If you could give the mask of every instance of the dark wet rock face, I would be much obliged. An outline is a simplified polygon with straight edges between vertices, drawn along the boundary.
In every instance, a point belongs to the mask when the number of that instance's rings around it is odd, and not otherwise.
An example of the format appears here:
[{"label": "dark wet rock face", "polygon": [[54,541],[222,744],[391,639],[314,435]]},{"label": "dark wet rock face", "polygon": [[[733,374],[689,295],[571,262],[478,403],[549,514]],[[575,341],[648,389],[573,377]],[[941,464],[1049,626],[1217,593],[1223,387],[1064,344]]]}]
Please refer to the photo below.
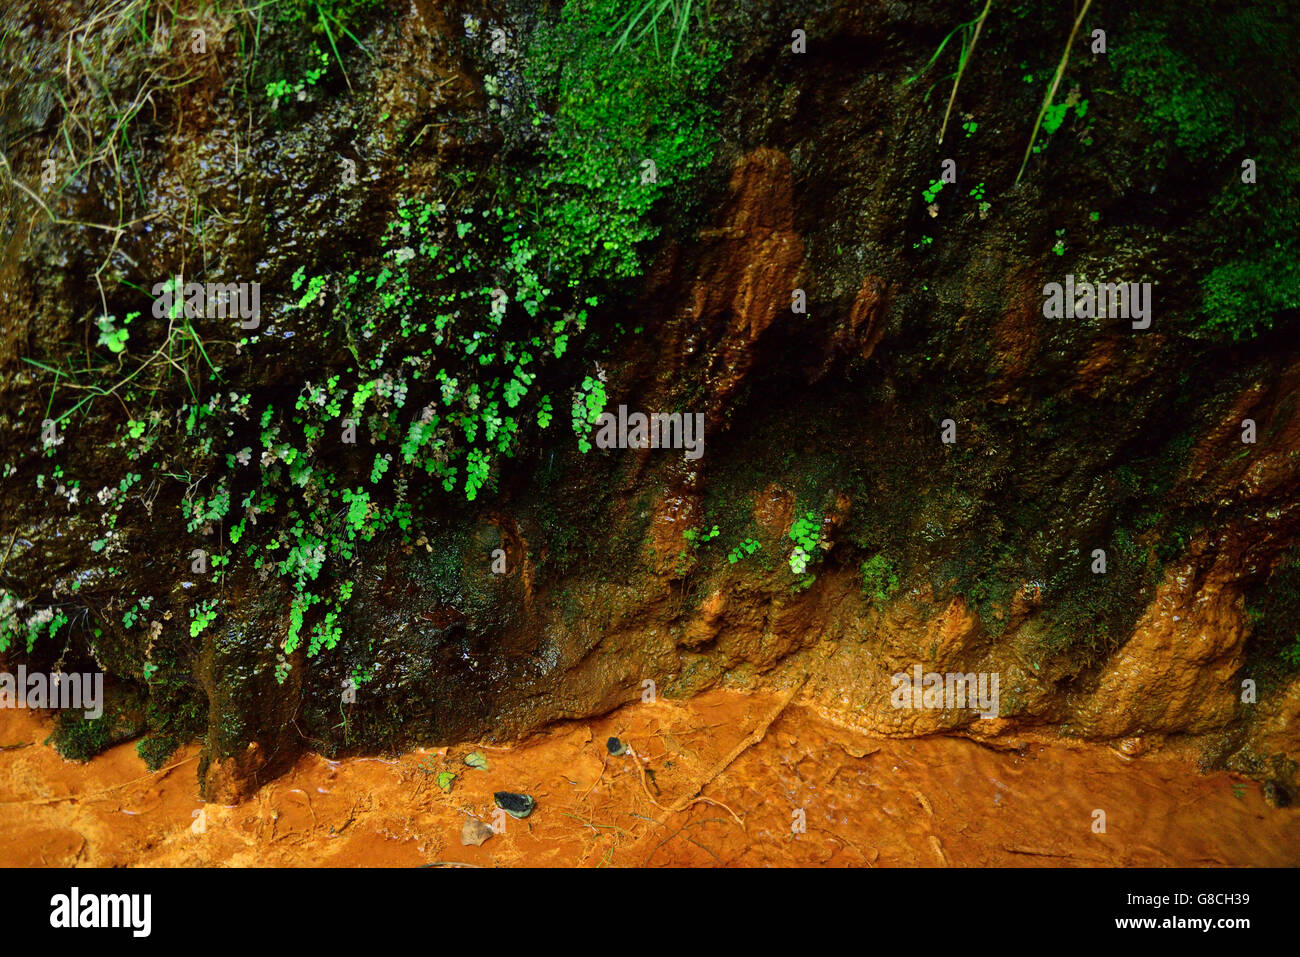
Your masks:
[{"label": "dark wet rock face", "polygon": [[[372,12],[356,22],[369,56],[350,44],[321,82],[270,107],[261,89],[300,72],[309,34],[268,23],[263,60],[239,74],[236,23],[213,23],[208,41],[227,58],[166,61],[111,36],[104,83],[123,101],[152,92],[129,149],[67,173],[55,223],[7,175],[33,185],[74,119],[58,105],[61,39],[96,10],[28,2],[0,14],[12,77],[0,100],[4,244],[0,249],[0,601],[21,627],[37,606],[65,611],[65,630],[4,653],[33,667],[103,668],[123,702],[110,735],[69,732],[96,747],[144,731],[141,753],[157,768],[180,740],[203,739],[203,797],[235,803],[287,768],[305,749],[332,756],[521,736],[554,721],[711,688],[808,680],[803,692],[874,733],[998,735],[1025,724],[1146,747],[1194,735],[1207,760],[1269,780],[1279,804],[1295,789],[1300,686],[1284,622],[1299,614],[1300,354],[1285,327],[1239,342],[1201,334],[1199,281],[1212,267],[1217,185],[1235,178],[1240,160],[1193,163],[1151,129],[1111,61],[1076,48],[1063,90],[1075,110],[1015,179],[1070,17],[1007,11],[990,28],[964,76],[943,145],[935,142],[950,88],[947,60],[907,85],[958,20],[948,4],[718,3],[733,53],[714,93],[721,131],[712,166],[674,199],[642,275],[611,289],[589,319],[600,347],[552,369],[556,424],[536,430],[472,503],[431,469],[404,478],[414,525],[356,537],[332,573],[351,582],[337,646],[307,654],[324,608],[309,608],[300,646],[284,651],[295,598],[278,541],[254,565],[252,534],[293,525],[282,504],[259,511],[255,477],[267,464],[262,409],[290,415],[303,385],[354,372],[381,344],[363,338],[368,306],[343,307],[347,274],[376,269],[401,196],[458,204],[494,169],[528,170],[554,116],[531,118],[531,82],[517,51],[547,11],[528,3]],[[181,272],[263,284],[263,315],[255,333],[206,326],[215,360],[148,311],[133,322],[121,366],[97,341],[96,317],[131,310],[120,282]],[[705,413],[703,457],[652,449],[576,450],[568,398],[583,377],[602,380],[608,407]],[[1156,284],[1149,330],[1115,318],[1044,319],[1043,288],[1068,274]],[[890,678],[920,664],[923,673],[998,674],[1000,698],[994,711],[897,707]],[[313,446],[337,488],[361,488],[382,445],[369,435],[350,448],[331,431]],[[331,276],[326,310],[298,309],[300,273]],[[233,557],[219,586],[192,570],[192,549]],[[206,406],[230,428],[216,445],[179,410]],[[194,506],[232,475],[229,511],[193,520]],[[45,447],[41,420],[94,396],[59,425],[63,446]],[[149,76],[167,61],[192,81],[166,93]],[[168,357],[110,393],[136,366],[137,348]],[[533,799],[499,792],[497,805],[522,818]],[[948,157],[958,180],[922,201]],[[214,595],[221,613],[201,628],[195,614]],[[436,362],[408,384],[435,392]],[[809,53],[790,53],[793,28],[807,30]],[[1128,12],[1097,9],[1114,36]],[[510,46],[504,60],[490,49],[497,24]],[[225,448],[252,450],[249,463],[230,465]],[[82,374],[94,349],[104,377]]]},{"label": "dark wet rock face", "polygon": [[205,754],[199,770],[204,799],[219,803],[238,803],[293,764],[300,754],[301,733],[293,726],[301,705],[301,672],[295,668],[281,684],[275,678],[280,655],[278,634],[284,601],[282,591],[267,582],[231,583],[231,592],[244,610],[243,616],[229,617],[203,634],[204,640],[196,670],[209,707]]}]

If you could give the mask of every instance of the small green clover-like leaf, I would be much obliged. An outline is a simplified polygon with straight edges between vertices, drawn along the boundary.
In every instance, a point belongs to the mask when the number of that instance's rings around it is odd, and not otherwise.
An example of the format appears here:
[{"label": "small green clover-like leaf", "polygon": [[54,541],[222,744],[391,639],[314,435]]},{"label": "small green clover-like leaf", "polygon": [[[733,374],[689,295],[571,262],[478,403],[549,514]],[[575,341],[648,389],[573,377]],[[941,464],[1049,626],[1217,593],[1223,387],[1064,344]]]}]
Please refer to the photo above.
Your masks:
[{"label": "small green clover-like leaf", "polygon": [[116,326],[116,320],[114,316],[102,316],[96,321],[101,333],[96,343],[106,347],[115,354],[119,354],[125,350],[125,344],[129,337],[129,331],[125,328],[125,324],[138,313],[127,318],[121,329]]}]

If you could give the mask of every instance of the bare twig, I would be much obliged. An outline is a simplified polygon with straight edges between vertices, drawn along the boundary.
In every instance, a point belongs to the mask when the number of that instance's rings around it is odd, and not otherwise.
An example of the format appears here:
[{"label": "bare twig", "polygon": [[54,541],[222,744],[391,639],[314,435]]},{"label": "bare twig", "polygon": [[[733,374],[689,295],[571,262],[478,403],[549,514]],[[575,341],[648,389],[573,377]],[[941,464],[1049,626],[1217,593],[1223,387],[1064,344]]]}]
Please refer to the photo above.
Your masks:
[{"label": "bare twig", "polygon": [[720,775],[743,753],[765,737],[769,728],[782,714],[803,686],[807,679],[806,674],[804,679],[788,691],[770,715],[708,772],[692,790],[689,797],[675,803],[669,810],[675,812],[683,809],[700,800],[709,800],[695,797],[706,786]]}]

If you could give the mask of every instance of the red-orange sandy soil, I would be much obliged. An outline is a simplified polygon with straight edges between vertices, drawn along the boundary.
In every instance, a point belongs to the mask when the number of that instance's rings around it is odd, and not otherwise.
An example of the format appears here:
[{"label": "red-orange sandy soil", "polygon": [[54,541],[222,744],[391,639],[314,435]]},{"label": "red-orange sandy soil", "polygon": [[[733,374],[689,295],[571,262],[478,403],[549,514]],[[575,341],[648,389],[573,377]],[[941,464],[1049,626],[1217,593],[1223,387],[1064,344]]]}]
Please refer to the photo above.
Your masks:
[{"label": "red-orange sandy soil", "polygon": [[[874,739],[834,723],[829,716],[778,695],[714,691],[690,700],[637,703],[597,719],[565,722],[508,749],[471,743],[384,759],[360,758],[332,761],[311,754],[239,806],[204,805],[196,796],[197,744],[178,752],[165,770],[150,775],[129,742],[83,765],[65,761],[45,744],[49,719],[23,710],[0,715],[0,864],[26,866],[611,866],[826,865],[830,866],[1293,865],[1300,863],[1300,810],[1266,805],[1258,783],[1227,773],[1200,774],[1187,756],[1171,750],[1134,758],[1109,748],[1047,737],[978,743],[961,737]],[[537,806],[525,820],[509,819],[479,847],[462,845],[462,828],[469,817],[492,824],[494,791],[529,793]],[[629,744],[632,752],[614,757],[606,746],[610,736]],[[488,768],[470,768],[463,759],[477,750]],[[456,774],[447,791],[437,785],[441,770]],[[1105,813],[1105,833],[1095,830],[1098,809]]]}]

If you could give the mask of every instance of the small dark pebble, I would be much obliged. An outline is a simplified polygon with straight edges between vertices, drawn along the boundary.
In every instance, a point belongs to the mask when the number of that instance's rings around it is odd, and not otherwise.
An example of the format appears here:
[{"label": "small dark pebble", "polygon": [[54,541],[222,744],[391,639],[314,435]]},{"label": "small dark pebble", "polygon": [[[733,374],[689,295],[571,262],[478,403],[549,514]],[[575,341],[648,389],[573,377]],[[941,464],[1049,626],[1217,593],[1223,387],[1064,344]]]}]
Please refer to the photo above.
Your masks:
[{"label": "small dark pebble", "polygon": [[535,801],[530,795],[501,791],[494,794],[495,804],[516,819],[527,818],[535,808]]},{"label": "small dark pebble", "polygon": [[614,756],[620,756],[627,752],[626,746],[616,737],[610,737],[607,741],[607,749],[610,754]]}]

